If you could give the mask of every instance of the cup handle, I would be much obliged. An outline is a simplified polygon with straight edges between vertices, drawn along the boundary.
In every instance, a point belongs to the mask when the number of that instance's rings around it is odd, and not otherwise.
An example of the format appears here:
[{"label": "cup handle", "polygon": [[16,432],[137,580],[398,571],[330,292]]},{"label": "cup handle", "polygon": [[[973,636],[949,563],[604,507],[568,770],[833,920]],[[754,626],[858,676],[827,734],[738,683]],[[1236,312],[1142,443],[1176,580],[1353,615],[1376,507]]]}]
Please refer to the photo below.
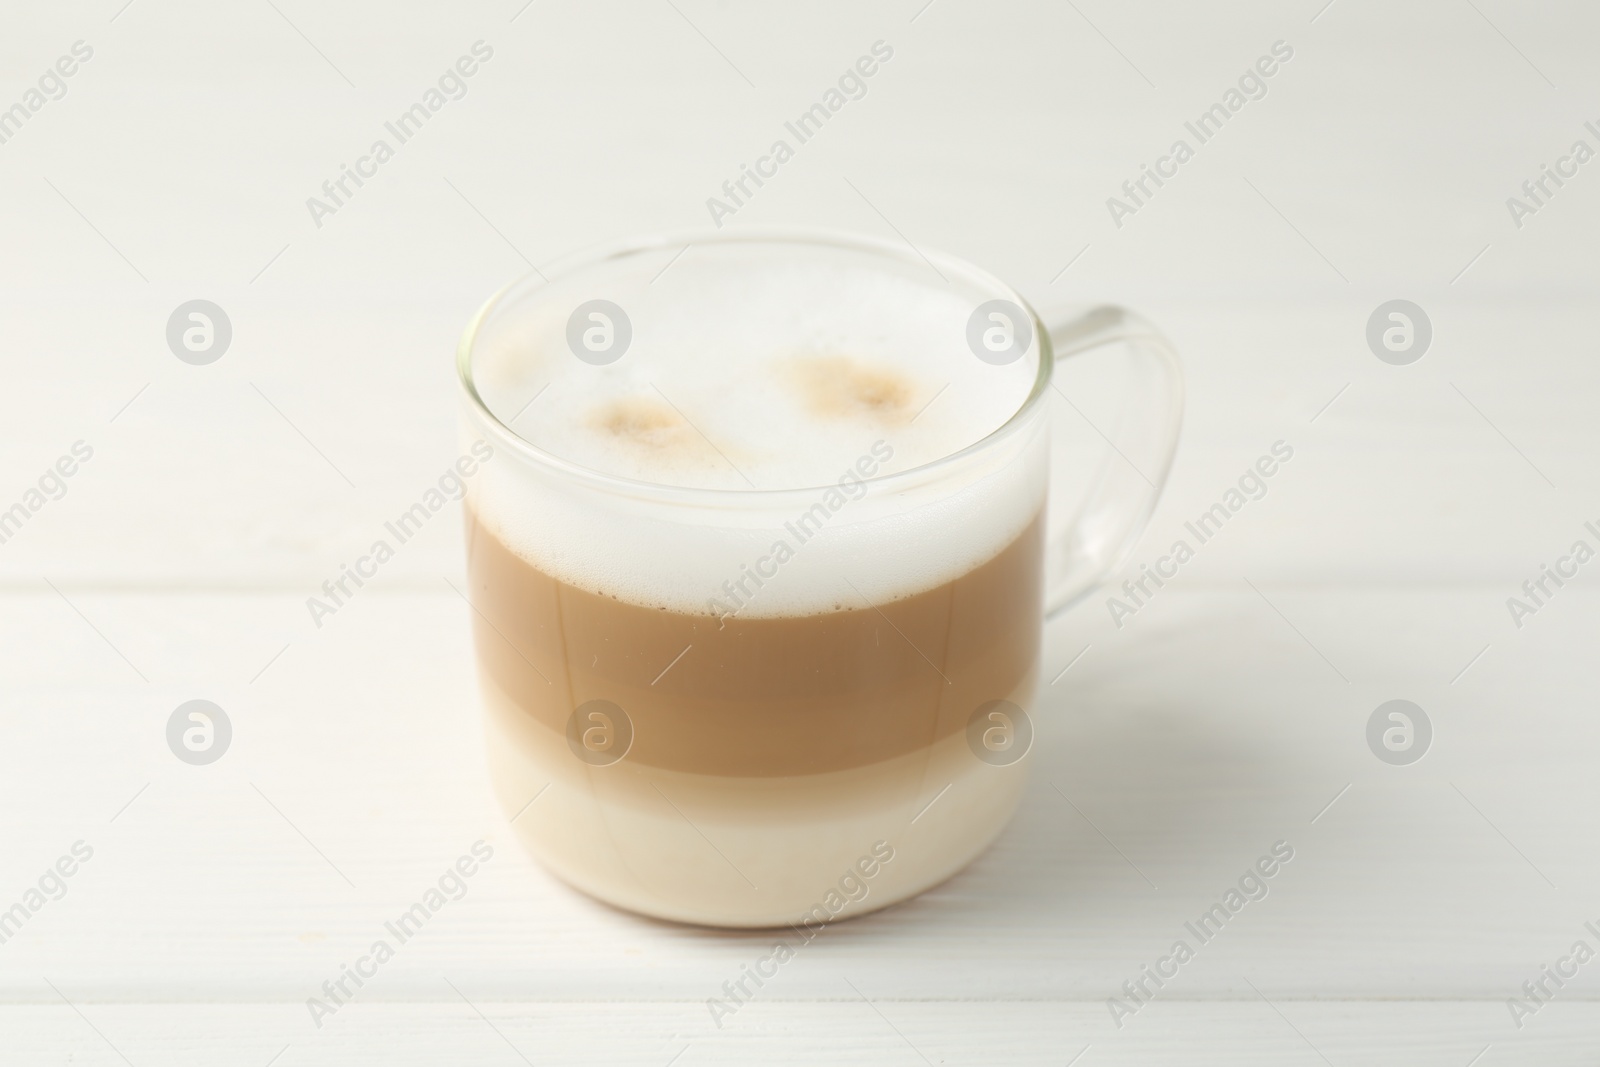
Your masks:
[{"label": "cup handle", "polygon": [[[1130,402],[1113,427],[1094,426],[1109,447],[1082,503],[1063,529],[1051,529],[1047,537],[1045,615],[1051,620],[1095,589],[1129,554],[1156,506],[1174,456],[1181,427],[1184,391],[1182,371],[1174,348],[1152,325],[1121,307],[1103,305],[1088,309],[1041,315],[1057,363],[1111,345],[1120,345],[1132,363],[1134,385]],[[1051,381],[1058,400],[1073,401]]]}]

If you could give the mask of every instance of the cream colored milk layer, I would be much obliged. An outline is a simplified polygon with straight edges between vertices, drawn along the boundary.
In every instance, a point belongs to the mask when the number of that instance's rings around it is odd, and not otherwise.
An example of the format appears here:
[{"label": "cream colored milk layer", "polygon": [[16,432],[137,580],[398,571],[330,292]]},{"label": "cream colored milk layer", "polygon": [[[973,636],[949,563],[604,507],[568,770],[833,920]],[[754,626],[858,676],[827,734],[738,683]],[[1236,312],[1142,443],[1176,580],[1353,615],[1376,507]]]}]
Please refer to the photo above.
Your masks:
[{"label": "cream colored milk layer", "polygon": [[[497,417],[533,447],[591,471],[655,485],[714,490],[789,490],[769,506],[703,510],[703,525],[660,521],[619,494],[608,522],[596,523],[593,496],[570,502],[561,485],[523,464],[488,464],[472,489],[474,511],[496,536],[536,567],[570,584],[647,605],[694,613],[782,539],[797,551],[748,609],[754,615],[810,614],[837,604],[846,575],[869,600],[888,601],[931,588],[992,557],[1015,538],[1040,508],[1040,471],[998,455],[990,470],[974,470],[965,491],[952,494],[946,484],[918,508],[915,485],[897,487],[897,499],[880,502],[861,483],[866,476],[908,471],[960,451],[994,432],[1021,406],[1034,382],[1035,360],[996,366],[976,358],[966,342],[972,295],[885,269],[808,260],[792,251],[758,271],[692,247],[670,264],[670,254],[632,266],[637,278],[608,263],[603,285],[582,271],[565,276],[485,322],[474,367],[480,395]],[[578,358],[568,341],[573,311],[595,299],[612,300],[625,314],[628,343],[620,357],[604,366]],[[625,328],[608,313],[607,329]]]},{"label": "cream colored milk layer", "polygon": [[[738,927],[769,927],[855,917],[904,900],[946,880],[973,860],[1006,825],[1020,801],[1030,759],[1000,767],[976,760],[960,733],[918,752],[847,771],[775,778],[739,778],[679,773],[622,762],[598,768],[571,758],[563,739],[533,722],[486,679],[489,759],[496,793],[523,844],[566,882],[612,904],[676,921]],[[833,891],[838,877],[880,841],[894,853],[859,897],[842,903]],[[1011,697],[1028,701],[1034,683],[1031,676]]]}]

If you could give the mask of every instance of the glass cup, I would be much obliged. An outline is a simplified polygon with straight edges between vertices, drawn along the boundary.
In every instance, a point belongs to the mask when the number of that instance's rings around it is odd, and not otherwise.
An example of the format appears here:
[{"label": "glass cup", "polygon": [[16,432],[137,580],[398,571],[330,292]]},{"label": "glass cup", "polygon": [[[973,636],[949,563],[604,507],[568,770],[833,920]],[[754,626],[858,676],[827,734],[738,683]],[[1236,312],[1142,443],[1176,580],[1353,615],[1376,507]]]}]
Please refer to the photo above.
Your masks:
[{"label": "glass cup", "polygon": [[[1182,376],[1172,348],[1142,320],[1111,306],[1040,317],[1014,289],[958,259],[872,239],[814,232],[742,230],[640,240],[577,257],[495,294],[471,322],[458,348],[464,442],[481,459],[466,493],[469,586],[492,783],[521,842],[561,879],[608,903],[656,917],[731,928],[822,923],[883,908],[957,873],[997,837],[1018,805],[1031,756],[1042,621],[1083,596],[1125,555],[1153,509],[1174,453],[1182,409]],[[911,464],[903,459],[923,414],[896,416],[825,484],[798,489],[735,484],[706,489],[608,473],[565,457],[540,434],[583,403],[584,375],[635,374],[669,404],[678,385],[650,376],[660,354],[693,347],[720,373],[741,374],[742,347],[716,342],[748,328],[752,353],[826,338],[832,350],[965,345],[964,397],[939,393],[926,403],[975,403],[986,374],[1011,375],[1019,398],[983,437]],[[1060,390],[1056,365],[1094,353],[1113,355],[1127,395],[1113,418]],[[1094,462],[1050,432],[1053,393],[1094,431]],[[926,301],[817,300],[816,280],[845,279],[831,291],[921,292]],[[720,299],[731,291],[761,293],[762,307]],[[715,433],[698,435],[740,473]],[[692,428],[706,419],[672,406]]]}]

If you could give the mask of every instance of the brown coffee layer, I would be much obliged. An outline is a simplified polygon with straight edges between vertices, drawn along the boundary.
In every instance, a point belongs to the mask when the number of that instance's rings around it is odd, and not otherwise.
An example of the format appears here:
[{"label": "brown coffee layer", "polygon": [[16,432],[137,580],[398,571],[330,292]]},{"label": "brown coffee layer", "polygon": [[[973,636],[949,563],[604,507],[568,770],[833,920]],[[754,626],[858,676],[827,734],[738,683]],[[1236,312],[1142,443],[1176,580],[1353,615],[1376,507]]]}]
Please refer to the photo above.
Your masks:
[{"label": "brown coffee layer", "polygon": [[501,542],[467,510],[469,580],[480,669],[528,719],[564,737],[575,708],[591,700],[608,700],[624,710],[632,724],[631,762],[700,774],[755,777],[822,773],[862,766],[913,752],[964,728],[978,705],[1027,691],[1037,662],[1042,604],[1042,516],[993,559],[952,581],[903,599],[869,607],[844,601],[840,611],[798,617],[721,619],[644,607],[563,583],[531,565]]}]

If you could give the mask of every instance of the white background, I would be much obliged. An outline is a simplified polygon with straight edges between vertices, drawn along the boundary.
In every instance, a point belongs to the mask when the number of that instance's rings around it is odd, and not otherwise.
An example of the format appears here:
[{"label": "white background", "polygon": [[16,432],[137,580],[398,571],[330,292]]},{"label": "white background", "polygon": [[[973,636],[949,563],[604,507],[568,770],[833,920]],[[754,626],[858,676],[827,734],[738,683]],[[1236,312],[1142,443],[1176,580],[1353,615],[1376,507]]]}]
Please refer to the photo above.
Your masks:
[{"label": "white background", "polygon": [[[1600,919],[1594,695],[1599,604],[1591,566],[1518,629],[1505,601],[1600,519],[1595,341],[1600,160],[1516,227],[1505,202],[1600,120],[1600,12],[1586,5],[1467,0],[1151,3],[731,4],[702,0],[313,4],[298,0],[102,0],[8,7],[0,34],[0,108],[81,38],[95,55],[0,151],[0,507],[7,507],[80,438],[95,456],[0,552],[0,909],[81,838],[95,855],[0,953],[0,1063],[169,1064],[676,1062],[1415,1064],[1591,1063],[1600,1052],[1600,963],[1592,963],[1519,1029],[1505,1003]],[[1083,655],[1040,699],[1037,771],[1016,823],[973,868],[914,902],[831,929],[720,1030],[704,1006],[771,938],[642,922],[573,894],[520,854],[484,782],[470,659],[456,516],[438,519],[321,631],[303,603],[455,458],[452,345],[475,306],[507,280],[583,245],[708,223],[705,202],[880,38],[895,57],[728,225],[809,224],[899,238],[962,256],[1008,279],[1035,303],[1119,301],[1159,322],[1184,354],[1190,400],[1173,482],[1133,561],[1150,561],[1277,439],[1296,456],[1151,605],[1118,630],[1097,598],[1047,630],[1045,679]],[[320,1030],[304,1002],[478,838],[497,850],[470,888]],[[1296,858],[1155,1000],[1117,1029],[1104,1003],[1280,838]],[[1116,228],[1104,203],[1280,39],[1295,56],[1139,213]],[[316,227],[305,203],[480,38],[495,56],[345,207]],[[225,758],[201,769],[174,760],[163,735],[172,708],[199,696],[224,706],[236,733]],[[1436,734],[1421,763],[1389,767],[1366,748],[1366,718],[1393,697],[1420,703]],[[166,348],[167,315],[194,297],[226,308],[235,338],[219,363],[189,367]],[[1435,334],[1420,363],[1390,367],[1366,348],[1367,315],[1393,297],[1420,303]]]}]

